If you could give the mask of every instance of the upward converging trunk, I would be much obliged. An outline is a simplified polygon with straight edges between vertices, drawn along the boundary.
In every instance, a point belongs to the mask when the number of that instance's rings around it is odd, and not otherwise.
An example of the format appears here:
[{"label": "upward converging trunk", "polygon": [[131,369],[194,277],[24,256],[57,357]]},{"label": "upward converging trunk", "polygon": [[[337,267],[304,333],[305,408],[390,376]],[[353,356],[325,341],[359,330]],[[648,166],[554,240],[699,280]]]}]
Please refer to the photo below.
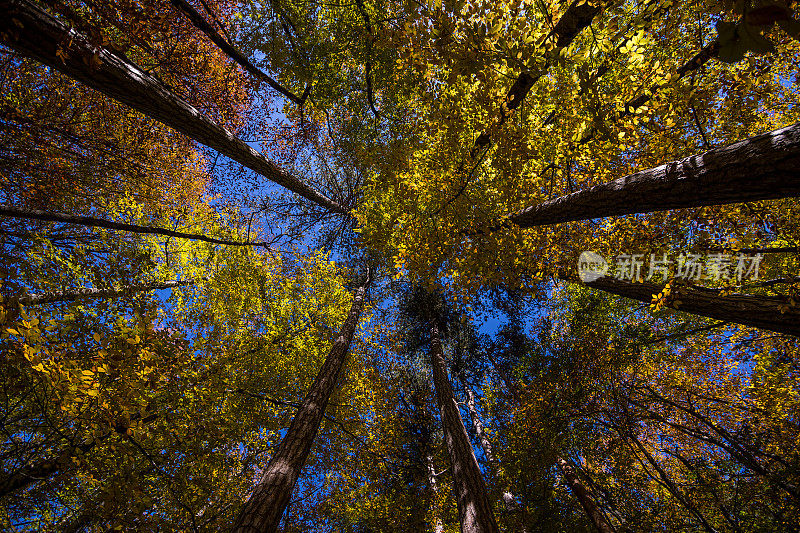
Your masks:
[{"label": "upward converging trunk", "polygon": [[271,244],[264,242],[245,242],[220,239],[201,234],[190,233],[150,226],[143,226],[94,217],[31,209],[23,209],[12,206],[0,205],[0,216],[48,222],[71,224],[88,227],[98,227],[118,231],[140,234],[159,235],[231,246],[250,246],[268,248]]},{"label": "upward converging trunk", "polygon": [[227,129],[205,116],[158,79],[144,71],[119,53],[91,45],[88,39],[27,0],[0,0],[0,12],[5,13],[0,19],[0,34],[4,43],[21,54],[31,57],[176,130],[236,161],[266,178],[331,211],[346,214],[346,209],[286,172],[257,152]]},{"label": "upward converging trunk", "polygon": [[260,481],[240,512],[233,530],[239,533],[275,532],[280,520],[288,504],[296,482],[309,454],[325,412],[330,397],[337,385],[362,308],[369,279],[356,290],[350,312],[308,393],[298,409],[285,436],[267,466]]},{"label": "upward converging trunk", "polygon": [[[669,296],[667,305],[689,313],[777,332],[800,336],[800,308],[788,306],[784,298],[774,296],[757,296],[741,294],[734,294],[727,296],[719,296],[716,290],[686,287],[682,289],[673,289],[674,293]],[[648,282],[636,283],[609,277],[603,277],[585,284],[590,287],[647,303],[651,302],[653,297],[661,292],[664,287]]]},{"label": "upward converging trunk", "polygon": [[462,533],[494,533],[498,531],[489,497],[476,459],[457,406],[448,377],[438,327],[434,322],[430,327],[431,359],[437,403],[440,409],[445,441],[449,453],[453,474],[453,481]]},{"label": "upward converging trunk", "polygon": [[522,227],[532,227],[638,213],[756,201],[800,196],[800,123],[750,138],[719,149],[715,149],[633,174],[536,205],[508,216],[504,222],[493,229],[512,223]]},{"label": "upward converging trunk", "polygon": [[[501,497],[506,513],[518,513],[522,511],[516,500],[511,488],[502,475],[499,462],[494,452],[483,423],[480,418],[477,408],[474,391],[469,386],[462,376],[461,382],[466,396],[468,412],[469,412],[473,427],[480,443],[484,456],[489,464],[496,481],[500,483]],[[525,533],[527,530],[523,523],[520,526],[520,533]]]},{"label": "upward converging trunk", "polygon": [[577,476],[573,468],[567,461],[560,457],[557,457],[557,463],[565,483],[578,500],[597,531],[600,533],[613,533],[614,529],[606,520],[602,513],[591,497],[588,491]]},{"label": "upward converging trunk", "polygon": [[297,105],[303,105],[309,93],[307,92],[301,97],[296,96],[278,83],[267,74],[251,63],[240,51],[221,35],[214,28],[190,3],[185,0],[171,0],[172,4],[182,11],[192,23],[197,28],[201,31],[224,52],[241,66],[249,73],[258,79],[263,81],[278,92],[288,98]]},{"label": "upward converging trunk", "polygon": [[[426,468],[429,487],[434,501],[438,499],[438,483],[433,460],[432,454],[426,450],[425,458],[426,462]],[[438,506],[434,506],[434,533],[444,533],[444,525],[438,513]]]}]

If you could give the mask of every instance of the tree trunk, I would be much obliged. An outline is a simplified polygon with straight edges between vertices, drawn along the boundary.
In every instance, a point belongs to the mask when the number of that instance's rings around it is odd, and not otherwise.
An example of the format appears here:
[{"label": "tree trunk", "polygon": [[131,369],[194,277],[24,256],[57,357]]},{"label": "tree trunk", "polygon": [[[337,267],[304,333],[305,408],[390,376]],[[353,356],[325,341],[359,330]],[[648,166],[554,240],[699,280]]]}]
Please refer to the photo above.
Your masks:
[{"label": "tree trunk", "polygon": [[[800,336],[800,307],[787,307],[783,298],[774,296],[756,296],[737,294],[726,296],[718,296],[714,290],[687,287],[681,292],[674,294],[681,289],[673,287],[668,303],[672,307],[675,301],[680,301],[677,309],[684,312],[791,335]],[[606,276],[586,283],[587,286],[650,304],[654,295],[659,294],[664,287],[649,282],[635,283]]]},{"label": "tree trunk", "polygon": [[305,93],[302,97],[298,97],[282,86],[264,72],[251,63],[242,53],[221,35],[214,28],[190,3],[185,0],[171,0],[172,4],[182,12],[192,23],[195,27],[201,31],[227,55],[241,66],[250,74],[260,80],[265,82],[271,87],[281,94],[288,98],[294,103],[302,106],[309,93]]},{"label": "tree trunk", "polygon": [[0,482],[0,497],[16,492],[25,488],[34,483],[50,477],[61,469],[62,465],[62,461],[58,459],[39,462],[36,464],[21,468],[15,473],[8,475],[4,474]]},{"label": "tree trunk", "polygon": [[306,397],[298,409],[286,434],[266,468],[260,481],[240,512],[233,530],[239,533],[275,532],[288,503],[296,482],[308,456],[322,420],[330,397],[337,385],[362,308],[369,279],[356,290],[350,312]]},{"label": "tree trunk", "polygon": [[195,285],[195,280],[179,281],[153,282],[139,285],[135,285],[125,286],[118,289],[79,288],[75,290],[49,293],[24,295],[18,299],[18,303],[31,306],[59,302],[68,302],[86,300],[101,298],[112,298],[144,292],[167,289],[184,286]]},{"label": "tree trunk", "polygon": [[[570,45],[576,36],[591,23],[593,19],[601,10],[603,6],[582,0],[574,0],[567,9],[542,43],[543,45],[549,40],[555,38],[556,46],[551,53],[551,57],[557,57],[560,50]],[[526,71],[520,74],[508,92],[500,107],[499,116],[494,119],[494,124],[486,128],[476,139],[472,151],[473,158],[479,150],[489,144],[494,130],[505,122],[513,110],[519,107],[536,82],[546,73],[546,67],[539,72],[532,74]]]},{"label": "tree trunk", "polygon": [[269,248],[269,243],[231,241],[209,237],[205,235],[188,233],[161,228],[123,223],[89,216],[77,215],[29,209],[21,209],[11,206],[0,205],[0,216],[33,220],[39,220],[47,222],[74,224],[89,227],[100,227],[113,230],[141,234],[161,235],[192,240],[196,240],[216,244],[234,246],[252,246]]},{"label": "tree trunk", "polygon": [[119,53],[91,45],[87,39],[27,0],[0,0],[0,11],[6,14],[0,18],[0,36],[7,45],[21,54],[31,57],[104,94],[182,133],[232,159],[266,178],[331,211],[346,214],[347,210],[280,168],[257,152],[227,129],[213,121],[176,94],[167,85],[144,71]]},{"label": "tree trunk", "polygon": [[[425,453],[426,464],[426,468],[429,486],[434,500],[438,498],[438,484],[432,455],[429,451]],[[437,515],[434,519],[434,533],[444,533],[444,527],[441,519],[438,515],[438,509],[436,509]]]},{"label": "tree trunk", "polygon": [[571,465],[561,457],[557,457],[557,463],[561,472],[565,483],[578,500],[598,532],[601,533],[613,533],[614,529],[607,521],[591,497],[588,491],[577,476]]},{"label": "tree trunk", "polygon": [[462,533],[471,533],[498,532],[492,508],[484,482],[449,382],[438,327],[434,322],[430,327],[432,368],[437,401],[441,412],[441,417],[445,440],[452,466],[454,487]]},{"label": "tree trunk", "polygon": [[[519,506],[510,487],[503,478],[498,460],[495,456],[484,426],[480,418],[477,410],[474,391],[468,385],[461,375],[460,378],[467,400],[467,406],[474,429],[482,448],[485,457],[488,462],[497,482],[501,485],[501,497],[506,512],[511,513],[520,511]],[[520,530],[523,533],[526,531],[524,524]]]},{"label": "tree trunk", "polygon": [[[675,161],[567,195],[525,209],[507,217],[504,224],[513,223],[523,228],[639,213],[755,201],[800,196],[800,124],[796,124],[723,147]],[[499,229],[503,224],[491,229]]]}]

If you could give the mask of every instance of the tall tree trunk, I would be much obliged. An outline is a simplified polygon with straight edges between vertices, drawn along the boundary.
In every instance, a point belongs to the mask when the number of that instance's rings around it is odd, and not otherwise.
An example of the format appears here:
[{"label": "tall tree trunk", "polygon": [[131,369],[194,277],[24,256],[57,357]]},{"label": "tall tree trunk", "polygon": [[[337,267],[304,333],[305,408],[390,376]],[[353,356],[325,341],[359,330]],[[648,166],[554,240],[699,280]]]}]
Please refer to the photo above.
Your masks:
[{"label": "tall tree trunk", "polygon": [[561,457],[557,457],[557,463],[565,483],[578,500],[593,524],[596,530],[600,533],[613,533],[614,529],[607,521],[597,506],[586,488],[581,482],[571,465]]},{"label": "tall tree trunk", "polygon": [[485,457],[495,477],[501,484],[501,495],[506,511],[512,512],[517,510],[517,503],[507,483],[501,479],[501,471],[499,462],[495,455],[484,426],[478,413],[476,403],[474,391],[469,387],[462,375],[460,378],[461,384],[466,396],[468,412],[469,412],[473,427],[481,445]]},{"label": "tall tree trunk", "polygon": [[[681,301],[676,309],[689,313],[777,332],[800,336],[800,307],[787,307],[783,298],[774,296],[756,296],[737,294],[726,296],[718,296],[714,290],[686,287],[684,291],[674,295],[675,287],[667,303]],[[631,299],[650,303],[654,295],[659,294],[664,287],[649,282],[635,283],[606,276],[585,284],[591,287]]]},{"label": "tall tree trunk", "polygon": [[764,200],[800,196],[800,123],[790,126],[744,140],[722,148],[715,149],[633,174],[607,183],[598,185],[533,206],[508,216],[504,222],[490,229],[494,230],[511,223],[524,228],[639,213]]},{"label": "tall tree trunk", "polygon": [[453,474],[453,479],[462,533],[482,533],[487,532],[496,533],[498,529],[486,488],[449,382],[438,327],[434,320],[430,327],[431,358],[437,402],[439,406],[446,445],[449,453]]},{"label": "tall tree trunk", "polygon": [[17,301],[24,305],[38,305],[59,302],[68,302],[104,298],[112,298],[156,290],[161,290],[185,286],[194,285],[195,280],[185,280],[183,281],[177,281],[155,282],[126,286],[116,289],[79,288],[71,291],[67,291],[38,294],[30,294],[19,297]]},{"label": "tall tree trunk", "polygon": [[0,205],[0,216],[49,222],[73,224],[89,227],[100,227],[112,230],[141,234],[147,234],[160,235],[199,241],[215,244],[234,246],[251,246],[268,248],[270,243],[252,242],[243,242],[218,239],[200,234],[187,233],[163,228],[136,225],[88,216],[61,213],[29,209],[22,209],[11,206]]},{"label": "tall tree trunk", "polygon": [[266,178],[331,211],[346,214],[347,210],[271,162],[225,128],[206,116],[172,91],[170,87],[144,71],[119,53],[91,45],[85,37],[27,0],[0,0],[0,12],[6,13],[0,19],[0,34],[4,43],[21,54],[31,57],[172,128],[238,162]]},{"label": "tall tree trunk", "polygon": [[233,530],[240,533],[276,532],[282,514],[288,504],[296,482],[308,456],[322,420],[330,397],[337,385],[362,308],[369,280],[369,276],[364,284],[356,290],[350,311],[325,361],[309,391],[297,411],[286,434],[267,466],[260,481],[240,512]]}]

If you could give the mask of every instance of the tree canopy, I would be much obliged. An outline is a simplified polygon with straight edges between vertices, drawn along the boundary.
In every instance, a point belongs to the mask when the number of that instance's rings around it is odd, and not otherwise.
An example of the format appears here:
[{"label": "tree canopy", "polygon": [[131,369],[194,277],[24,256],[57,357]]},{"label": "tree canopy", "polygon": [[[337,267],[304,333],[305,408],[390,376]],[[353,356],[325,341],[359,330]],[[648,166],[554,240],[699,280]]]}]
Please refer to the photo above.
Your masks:
[{"label": "tree canopy", "polygon": [[0,526],[7,531],[482,532],[796,531],[800,522],[800,150],[800,11],[792,0],[502,0],[347,0],[0,0],[0,507]]}]

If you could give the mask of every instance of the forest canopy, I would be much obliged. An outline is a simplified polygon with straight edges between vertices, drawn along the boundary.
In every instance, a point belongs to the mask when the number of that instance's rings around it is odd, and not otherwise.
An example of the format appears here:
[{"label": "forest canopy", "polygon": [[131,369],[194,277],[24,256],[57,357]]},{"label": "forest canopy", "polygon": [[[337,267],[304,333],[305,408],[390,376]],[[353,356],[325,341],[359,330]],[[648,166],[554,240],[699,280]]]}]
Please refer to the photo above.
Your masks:
[{"label": "forest canopy", "polygon": [[800,531],[800,109],[800,11],[792,0],[335,0],[0,0],[0,528],[9,531],[459,532],[703,532]]}]

